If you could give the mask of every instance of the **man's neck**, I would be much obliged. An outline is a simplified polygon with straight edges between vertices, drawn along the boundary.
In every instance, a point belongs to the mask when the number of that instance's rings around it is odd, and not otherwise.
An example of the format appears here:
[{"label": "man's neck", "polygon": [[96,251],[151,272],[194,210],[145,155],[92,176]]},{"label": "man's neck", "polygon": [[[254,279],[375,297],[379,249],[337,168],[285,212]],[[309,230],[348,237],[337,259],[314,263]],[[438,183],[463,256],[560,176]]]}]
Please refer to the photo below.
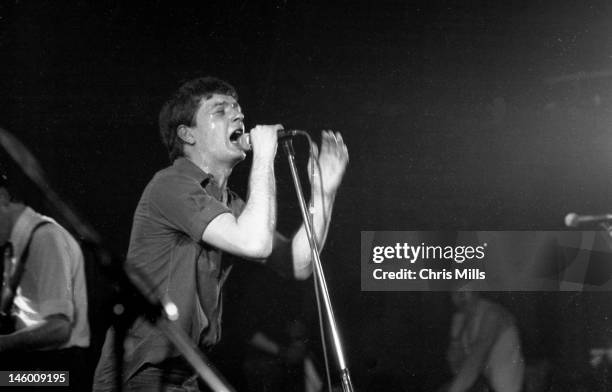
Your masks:
[{"label": "man's neck", "polygon": [[188,159],[206,173],[212,175],[214,183],[222,190],[225,191],[227,184],[228,179],[232,172],[233,166],[222,165],[218,163],[214,164],[210,162],[203,158],[196,156],[191,156],[187,155],[186,158]]}]

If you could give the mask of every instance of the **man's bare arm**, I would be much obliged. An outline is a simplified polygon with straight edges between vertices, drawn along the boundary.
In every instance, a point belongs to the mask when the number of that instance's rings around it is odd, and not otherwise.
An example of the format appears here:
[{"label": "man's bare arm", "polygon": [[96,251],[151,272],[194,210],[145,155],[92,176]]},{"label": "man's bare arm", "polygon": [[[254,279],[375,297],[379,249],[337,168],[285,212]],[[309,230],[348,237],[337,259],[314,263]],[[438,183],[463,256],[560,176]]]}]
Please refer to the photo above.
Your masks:
[{"label": "man's bare arm", "polygon": [[475,343],[471,347],[471,351],[460,366],[458,372],[449,387],[448,392],[463,392],[467,390],[474,384],[486,365],[486,362],[491,349],[502,331],[502,323],[499,315],[494,312],[488,312],[484,315],[480,329],[480,333]]},{"label": "man's bare arm", "polygon": [[47,317],[42,323],[32,326],[24,328],[10,334],[0,336],[0,352],[4,352],[16,350],[22,351],[48,349],[56,349],[69,340],[71,328],[69,319],[64,315],[60,314],[56,314]]},{"label": "man's bare arm", "polygon": [[274,172],[274,157],[276,152],[277,132],[281,125],[273,126],[257,126],[251,132],[251,141],[253,145],[253,161],[249,184],[249,193],[245,207],[240,216],[236,218],[231,213],[225,213],[218,216],[208,224],[202,236],[202,240],[220,249],[242,257],[261,259],[268,257],[272,251],[274,234],[276,223],[276,194]]},{"label": "man's bare arm", "polygon": [[[308,166],[315,164],[314,176],[311,186],[311,198],[314,206],[312,223],[315,236],[318,242],[318,248],[322,251],[327,236],[336,195],[344,175],[349,158],[347,148],[340,133],[328,131],[322,132],[321,150],[319,154],[318,148],[314,145],[314,161],[309,161]],[[293,261],[294,276],[298,279],[306,279],[312,272],[312,266],[311,261],[312,257],[311,250],[304,224],[302,224],[290,242],[290,254]],[[287,246],[287,242],[278,240],[275,246]],[[271,256],[282,255],[286,253],[275,251]]]}]

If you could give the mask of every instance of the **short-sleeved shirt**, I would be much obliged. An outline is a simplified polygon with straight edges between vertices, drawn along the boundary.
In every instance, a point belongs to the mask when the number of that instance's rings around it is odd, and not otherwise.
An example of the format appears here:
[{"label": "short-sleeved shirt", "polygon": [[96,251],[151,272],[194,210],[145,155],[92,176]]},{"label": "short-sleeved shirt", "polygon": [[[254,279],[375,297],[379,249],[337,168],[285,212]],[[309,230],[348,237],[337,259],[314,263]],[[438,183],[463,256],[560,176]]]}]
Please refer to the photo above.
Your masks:
[{"label": "short-sleeved shirt", "polygon": [[87,316],[87,297],[83,256],[79,244],[66,230],[50,218],[42,216],[27,206],[16,221],[11,233],[10,240],[13,245],[15,260],[19,260],[23,255],[29,240],[29,247],[25,261],[25,269],[15,295],[13,309],[17,330],[40,324],[48,316],[60,314],[66,316],[71,324],[69,340],[58,348],[81,347],[89,347],[90,334]]},{"label": "short-sleeved shirt", "polygon": [[[231,269],[231,264],[222,264],[221,251],[203,242],[202,235],[208,224],[219,215],[228,212],[238,216],[244,207],[244,202],[230,190],[224,195],[211,176],[187,159],[179,157],[171,166],[158,172],[146,187],[136,208],[126,263],[128,272],[138,286],[153,297],[165,295],[177,305],[179,316],[177,322],[193,341],[204,349],[216,343],[220,338],[220,328],[222,308],[221,289]],[[127,333],[124,376],[127,380],[146,364],[159,364],[165,360],[180,356],[180,354],[162,332],[140,317]],[[111,338],[107,338],[96,374],[96,380],[112,379],[104,369],[112,362]],[[149,282],[143,286],[141,277]]]}]

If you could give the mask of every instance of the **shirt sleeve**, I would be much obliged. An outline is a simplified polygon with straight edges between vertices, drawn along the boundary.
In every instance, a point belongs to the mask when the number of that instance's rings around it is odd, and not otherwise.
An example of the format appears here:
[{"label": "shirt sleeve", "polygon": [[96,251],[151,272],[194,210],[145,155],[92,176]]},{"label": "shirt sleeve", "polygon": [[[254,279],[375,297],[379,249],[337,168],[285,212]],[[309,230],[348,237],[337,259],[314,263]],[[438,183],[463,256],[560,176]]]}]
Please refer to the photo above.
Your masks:
[{"label": "shirt sleeve", "polygon": [[223,213],[230,213],[230,209],[211,195],[194,179],[186,176],[168,176],[159,179],[153,184],[150,190],[150,207],[158,212],[168,225],[187,234],[193,241],[200,241],[206,227],[214,218]]},{"label": "shirt sleeve", "polygon": [[18,296],[26,305],[22,310],[27,313],[31,313],[31,318],[41,320],[51,315],[60,314],[65,315],[72,323],[74,319],[74,307],[72,299],[73,287],[71,276],[70,259],[76,255],[71,255],[71,248],[57,227],[50,223],[42,226],[34,232],[30,245],[25,266],[25,270],[18,291]]}]

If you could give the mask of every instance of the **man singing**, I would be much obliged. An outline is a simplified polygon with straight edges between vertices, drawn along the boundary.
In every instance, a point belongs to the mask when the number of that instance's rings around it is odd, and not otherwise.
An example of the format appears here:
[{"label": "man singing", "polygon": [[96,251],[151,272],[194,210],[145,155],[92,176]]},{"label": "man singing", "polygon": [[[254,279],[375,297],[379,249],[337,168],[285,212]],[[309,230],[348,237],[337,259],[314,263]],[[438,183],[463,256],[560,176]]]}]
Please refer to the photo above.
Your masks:
[{"label": "man singing", "polygon": [[[288,270],[296,279],[306,279],[311,273],[311,252],[303,225],[290,240],[276,232],[276,205],[274,159],[277,149],[277,133],[282,125],[258,125],[249,132],[253,155],[246,203],[227,188],[227,181],[235,165],[246,157],[245,148],[239,137],[245,132],[244,117],[234,88],[221,80],[209,76],[185,82],[164,105],[159,116],[160,131],[163,143],[167,147],[172,165],[156,173],[145,189],[135,212],[126,265],[129,274],[138,282],[143,275],[160,295],[166,295],[178,306],[179,316],[177,323],[204,351],[219,341],[221,332],[222,287],[232,267],[222,262],[222,253],[227,252],[237,256],[266,263],[279,271]],[[168,340],[148,322],[139,317],[128,332],[125,344],[124,390],[199,390],[193,372]],[[314,209],[313,223],[315,234],[321,246],[325,240],[335,197],[348,161],[348,152],[340,133],[323,132],[320,154],[316,158],[320,167],[311,186]],[[104,391],[113,389],[112,333],[109,333],[96,373],[94,391]]]}]

